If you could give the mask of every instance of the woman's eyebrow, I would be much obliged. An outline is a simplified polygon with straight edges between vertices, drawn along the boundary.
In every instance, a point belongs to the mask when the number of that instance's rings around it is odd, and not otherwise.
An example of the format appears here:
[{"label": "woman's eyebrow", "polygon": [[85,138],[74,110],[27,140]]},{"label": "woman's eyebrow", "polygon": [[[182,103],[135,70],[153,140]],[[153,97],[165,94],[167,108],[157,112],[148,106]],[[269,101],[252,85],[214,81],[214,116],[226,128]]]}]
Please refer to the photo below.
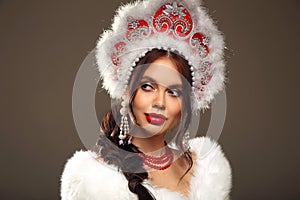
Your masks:
[{"label": "woman's eyebrow", "polygon": [[[143,81],[148,81],[152,83],[159,84],[155,79],[149,76],[145,76],[140,80]],[[183,89],[182,84],[174,84],[167,86],[167,88],[178,89]]]},{"label": "woman's eyebrow", "polygon": [[175,89],[183,89],[182,84],[175,84],[168,86],[168,88]]},{"label": "woman's eyebrow", "polygon": [[157,81],[151,77],[149,76],[145,76],[140,80],[143,81],[149,81],[153,83],[157,83]]}]

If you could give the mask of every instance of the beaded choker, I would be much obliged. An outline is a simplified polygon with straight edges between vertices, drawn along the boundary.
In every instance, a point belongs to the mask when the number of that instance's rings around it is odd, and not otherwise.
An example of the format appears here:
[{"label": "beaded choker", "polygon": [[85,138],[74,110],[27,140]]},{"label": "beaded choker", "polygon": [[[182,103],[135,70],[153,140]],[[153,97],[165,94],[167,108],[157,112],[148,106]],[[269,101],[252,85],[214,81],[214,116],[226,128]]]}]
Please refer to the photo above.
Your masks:
[{"label": "beaded choker", "polygon": [[164,148],[166,149],[165,153],[161,156],[155,157],[157,156],[152,156],[141,153],[140,153],[137,155],[143,159],[144,166],[145,165],[153,169],[158,170],[164,170],[171,166],[172,163],[174,159],[174,157],[173,153],[170,148]]}]

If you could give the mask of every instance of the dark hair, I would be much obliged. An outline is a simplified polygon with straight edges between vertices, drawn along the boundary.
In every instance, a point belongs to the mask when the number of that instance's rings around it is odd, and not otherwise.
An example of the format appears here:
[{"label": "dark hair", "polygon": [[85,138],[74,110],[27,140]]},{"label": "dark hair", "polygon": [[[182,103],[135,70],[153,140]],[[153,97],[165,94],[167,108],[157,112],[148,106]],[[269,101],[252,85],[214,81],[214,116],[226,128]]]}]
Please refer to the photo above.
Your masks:
[{"label": "dark hair", "polygon": [[[128,180],[128,186],[130,191],[136,194],[140,200],[152,200],[156,198],[142,185],[143,180],[148,178],[148,173],[143,168],[143,162],[141,158],[135,154],[128,154],[128,152],[140,152],[137,147],[132,144],[124,143],[127,145],[119,145],[119,137],[120,130],[115,119],[119,119],[120,115],[119,111],[121,107],[118,103],[105,115],[101,124],[101,130],[103,134],[100,135],[97,143],[96,148],[101,157],[109,164],[113,164],[119,168]],[[183,154],[185,158],[189,163],[189,167],[180,180],[185,176],[192,167],[193,163],[189,150],[184,148],[183,141],[184,135],[189,125],[191,119],[190,88],[192,80],[189,63],[179,55],[173,52],[157,49],[153,49],[146,54],[138,63],[129,83],[129,89],[137,88],[135,84],[139,84],[139,80],[147,68],[148,67],[137,67],[147,64],[149,64],[162,57],[167,57],[171,59],[177,67],[177,69],[187,81],[183,81],[183,85],[189,83],[189,87],[182,86],[185,90],[184,93],[189,95],[182,95],[184,105],[181,113],[185,116],[181,116],[182,122],[176,134],[175,143],[177,147]],[[130,102],[131,112],[132,110],[132,101],[135,95],[135,91],[132,91],[133,95]],[[112,142],[115,145],[111,145]]]}]

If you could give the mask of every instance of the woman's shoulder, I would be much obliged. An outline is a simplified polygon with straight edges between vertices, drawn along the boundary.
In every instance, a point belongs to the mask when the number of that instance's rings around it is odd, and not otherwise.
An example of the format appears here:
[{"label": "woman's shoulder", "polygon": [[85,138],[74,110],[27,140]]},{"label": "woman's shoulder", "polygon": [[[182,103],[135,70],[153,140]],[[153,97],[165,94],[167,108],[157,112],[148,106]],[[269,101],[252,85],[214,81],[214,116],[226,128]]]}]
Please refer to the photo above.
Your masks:
[{"label": "woman's shoulder", "polygon": [[227,160],[223,151],[220,145],[215,141],[214,141],[208,137],[198,137],[194,138],[189,141],[190,149],[197,157],[195,158],[198,160],[203,160],[210,161],[214,160],[214,161],[218,160],[221,162],[229,163],[228,162],[228,160]]},{"label": "woman's shoulder", "polygon": [[127,181],[125,177],[118,170],[115,166],[106,164],[105,162],[98,158],[97,153],[90,151],[77,151],[67,162],[64,168],[61,178],[61,194],[62,200],[66,200],[73,199],[71,200],[82,199],[119,199],[117,198],[126,199],[133,199],[128,189],[127,185]]},{"label": "woman's shoulder", "polygon": [[62,180],[67,180],[67,178],[74,178],[78,179],[83,177],[87,177],[90,175],[88,174],[93,174],[102,175],[102,172],[107,172],[103,173],[103,177],[108,171],[110,173],[114,173],[116,168],[114,166],[106,167],[108,166],[105,162],[100,159],[98,159],[98,157],[96,153],[91,151],[84,151],[80,150],[75,152],[72,157],[68,159],[65,165],[64,170],[62,176]]},{"label": "woman's shoulder", "polygon": [[199,137],[191,140],[190,141],[191,152],[194,154],[194,161],[193,176],[191,179],[191,191],[192,199],[229,199],[229,196],[232,184],[231,169],[230,165],[221,148],[221,146],[207,137]]}]

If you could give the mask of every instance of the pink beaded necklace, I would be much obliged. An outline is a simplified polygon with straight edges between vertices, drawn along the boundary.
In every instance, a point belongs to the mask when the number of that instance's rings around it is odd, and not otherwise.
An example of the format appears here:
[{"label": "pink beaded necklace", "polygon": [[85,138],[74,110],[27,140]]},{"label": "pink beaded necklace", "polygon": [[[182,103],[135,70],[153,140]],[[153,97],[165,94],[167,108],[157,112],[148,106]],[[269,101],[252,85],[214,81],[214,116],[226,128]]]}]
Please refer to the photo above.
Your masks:
[{"label": "pink beaded necklace", "polygon": [[140,153],[137,155],[143,159],[144,166],[145,165],[153,169],[160,170],[164,170],[171,166],[172,163],[174,158],[173,151],[172,153],[171,149],[166,147],[166,150],[164,154],[160,156],[156,157],[156,156],[147,155],[142,153]]}]

